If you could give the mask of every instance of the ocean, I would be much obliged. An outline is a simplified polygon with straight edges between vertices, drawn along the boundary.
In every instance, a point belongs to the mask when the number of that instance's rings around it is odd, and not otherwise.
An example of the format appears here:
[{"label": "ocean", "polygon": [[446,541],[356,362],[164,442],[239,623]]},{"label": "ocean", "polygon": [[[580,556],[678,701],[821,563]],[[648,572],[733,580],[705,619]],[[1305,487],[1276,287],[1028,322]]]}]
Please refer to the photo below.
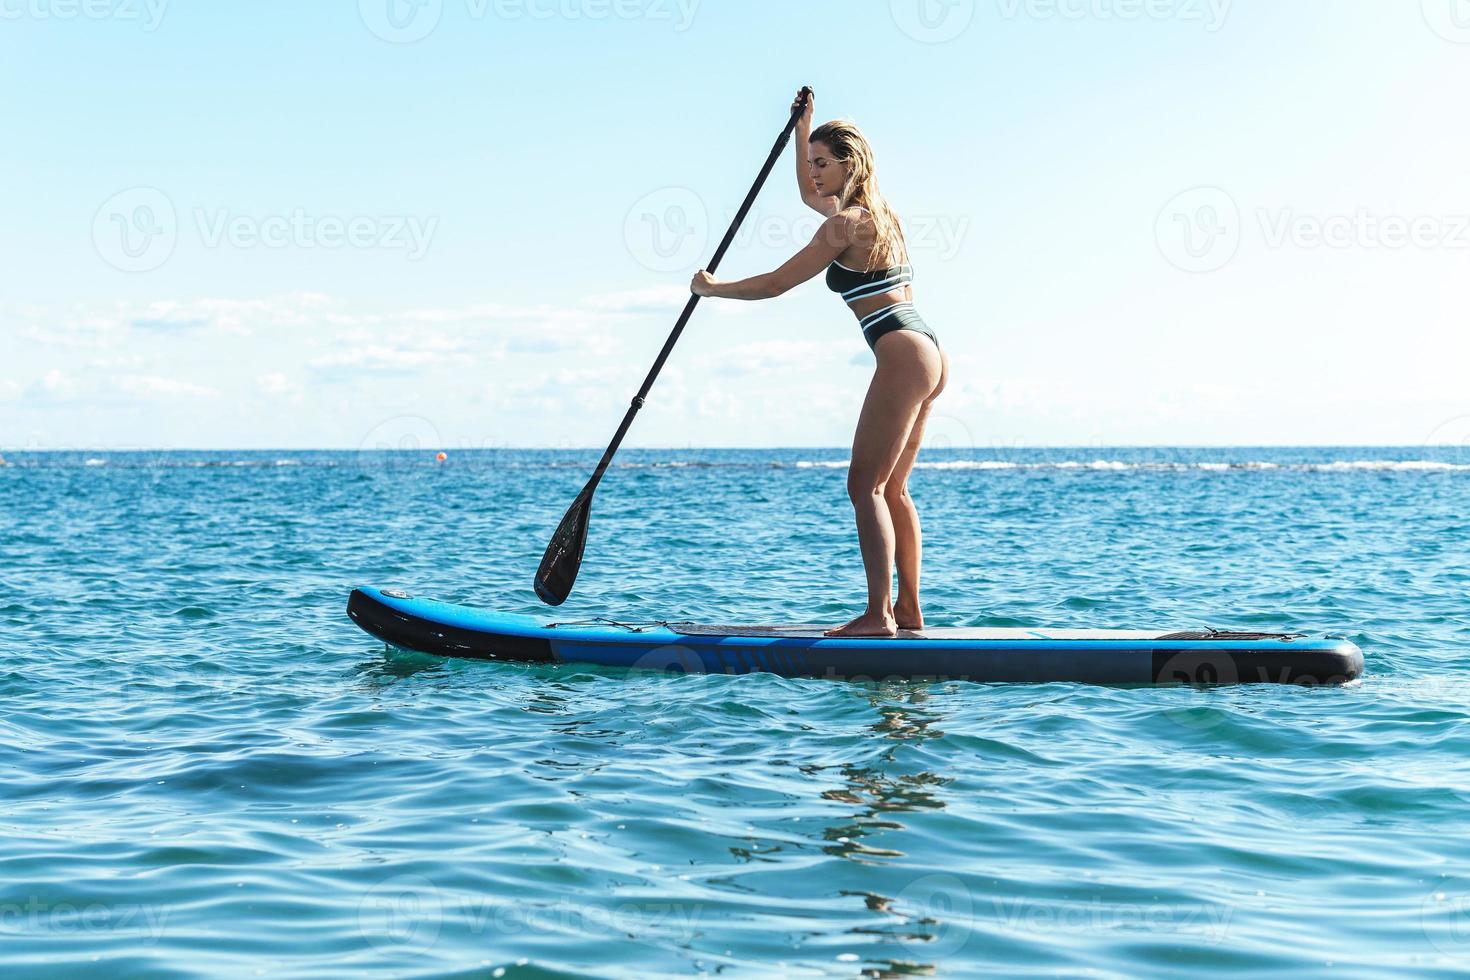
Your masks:
[{"label": "ocean", "polygon": [[910,484],[925,527],[924,606],[929,625],[1295,630],[1344,634],[1365,650],[1365,676],[1347,687],[1111,688],[1078,685],[860,684],[763,676],[699,677],[441,659],[386,649],[344,615],[349,589],[367,584],[557,620],[603,616],[737,622],[846,622],[863,604],[862,570],[845,489],[845,449],[622,450],[595,497],[585,561],[571,600],[551,614],[530,588],[541,551],[601,450],[416,451],[4,452],[0,498],[0,969],[8,976],[526,977],[777,976],[1465,976],[1470,966],[1470,450],[1461,447],[1089,449],[927,449]]}]

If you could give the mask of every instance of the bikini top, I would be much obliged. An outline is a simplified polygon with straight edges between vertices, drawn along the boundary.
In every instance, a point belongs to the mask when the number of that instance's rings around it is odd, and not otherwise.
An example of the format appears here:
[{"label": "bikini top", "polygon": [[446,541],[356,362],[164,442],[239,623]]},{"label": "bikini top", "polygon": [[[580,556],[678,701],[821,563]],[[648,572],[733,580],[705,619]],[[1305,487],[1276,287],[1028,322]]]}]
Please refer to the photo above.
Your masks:
[{"label": "bikini top", "polygon": [[858,300],[886,293],[912,283],[913,277],[912,267],[906,264],[867,272],[852,269],[835,261],[829,266],[826,276],[826,284],[832,291],[840,293],[844,302],[850,304]]}]

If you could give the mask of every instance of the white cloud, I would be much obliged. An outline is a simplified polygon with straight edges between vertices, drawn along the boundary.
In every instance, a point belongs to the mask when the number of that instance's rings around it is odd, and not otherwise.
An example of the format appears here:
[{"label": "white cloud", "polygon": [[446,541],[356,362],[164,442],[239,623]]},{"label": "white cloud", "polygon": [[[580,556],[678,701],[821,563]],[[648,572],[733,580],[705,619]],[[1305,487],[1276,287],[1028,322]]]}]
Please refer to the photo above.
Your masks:
[{"label": "white cloud", "polygon": [[550,318],[562,312],[552,307],[541,306],[529,307],[518,307],[497,303],[481,303],[459,308],[429,308],[404,311],[399,317],[404,320],[424,323],[451,324],[479,321],[494,321],[540,319]]},{"label": "white cloud", "polygon": [[190,398],[201,397],[216,397],[221,394],[218,389],[181,380],[151,375],[129,375],[120,378],[115,382],[119,390],[136,396],[165,398],[184,397]]},{"label": "white cloud", "polygon": [[[48,382],[40,380],[49,363],[26,364],[35,383],[21,394],[94,403],[97,410],[119,398],[153,402],[156,419],[144,424],[166,427],[176,400],[241,395],[240,412],[261,424],[280,424],[264,416],[287,407],[309,426],[331,418],[341,394],[325,394],[321,383],[362,383],[360,405],[381,406],[384,389],[375,379],[394,378],[391,390],[410,400],[391,411],[432,412],[436,419],[474,418],[512,441],[600,443],[622,415],[673,319],[664,308],[656,317],[640,311],[642,304],[678,303],[684,294],[662,288],[570,300],[574,306],[482,304],[408,310],[363,311],[321,294],[301,294],[256,301],[210,299],[117,303],[98,314],[84,309],[64,310],[68,324],[90,323],[109,348],[56,363]],[[763,341],[744,334],[687,341],[679,362],[666,365],[632,438],[666,443],[692,438],[730,444],[732,430],[771,445],[812,426],[812,415],[835,407],[845,434],[860,402],[864,378],[845,364],[851,343],[782,336]],[[154,322],[148,330],[129,326],[140,319]],[[29,357],[43,356],[44,348],[30,347]]]},{"label": "white cloud", "polygon": [[480,398],[496,409],[518,412],[533,411],[541,416],[571,414],[579,416],[612,417],[621,406],[625,410],[641,379],[625,366],[563,367],[545,371],[528,371],[518,375],[501,374],[480,388]]},{"label": "white cloud", "polygon": [[26,318],[43,321],[26,324],[19,332],[20,338],[51,346],[57,346],[72,349],[97,349],[113,347],[125,333],[125,321],[118,318],[94,315],[71,317],[34,313]]},{"label": "white cloud", "polygon": [[242,300],[218,298],[205,298],[182,304],[176,304],[174,315],[182,319],[206,321],[221,332],[249,337],[258,329],[273,327],[294,327],[307,328],[315,325],[316,311],[331,303],[330,298],[314,293],[300,293],[274,300]]},{"label": "white cloud", "polygon": [[770,373],[796,370],[816,375],[838,371],[849,363],[850,345],[842,342],[777,339],[747,343],[724,349],[701,359],[701,369],[725,374]]},{"label": "white cloud", "polygon": [[141,355],[133,353],[118,353],[118,354],[94,357],[87,360],[85,366],[90,369],[104,371],[127,370],[136,370],[145,366],[147,359]]},{"label": "white cloud", "polygon": [[634,290],[592,295],[583,300],[584,305],[598,311],[625,313],[648,313],[677,315],[687,303],[690,293],[687,286],[661,285]]},{"label": "white cloud", "polygon": [[47,395],[59,399],[68,399],[76,396],[80,392],[80,387],[74,379],[58,369],[52,369],[46,373],[41,382],[41,388]]},{"label": "white cloud", "polygon": [[340,353],[328,355],[311,360],[308,365],[312,370],[330,372],[354,371],[367,372],[400,372],[417,368],[452,363],[465,363],[470,361],[469,355],[431,347],[415,349],[403,346],[393,346],[385,344],[370,344]]},{"label": "white cloud", "polygon": [[285,395],[292,391],[293,386],[288,376],[278,371],[261,375],[256,378],[257,387],[266,394],[276,396]]},{"label": "white cloud", "polygon": [[306,404],[306,391],[301,384],[283,372],[268,372],[255,376],[254,383],[257,391],[269,401],[296,407]]},{"label": "white cloud", "polygon": [[601,367],[577,368],[563,367],[544,373],[533,373],[531,377],[490,384],[484,390],[493,396],[552,396],[578,390],[607,388],[619,382],[626,384],[630,376],[625,367]]},{"label": "white cloud", "polygon": [[118,302],[108,312],[80,311],[57,312],[28,307],[3,316],[23,321],[18,336],[39,343],[73,349],[99,349],[116,347],[135,333],[176,333],[200,330],[250,337],[257,329],[285,326],[303,328],[314,326],[332,300],[319,293],[298,293],[278,299],[244,300],[221,298],[199,298],[191,300],[158,300],[146,302]]}]

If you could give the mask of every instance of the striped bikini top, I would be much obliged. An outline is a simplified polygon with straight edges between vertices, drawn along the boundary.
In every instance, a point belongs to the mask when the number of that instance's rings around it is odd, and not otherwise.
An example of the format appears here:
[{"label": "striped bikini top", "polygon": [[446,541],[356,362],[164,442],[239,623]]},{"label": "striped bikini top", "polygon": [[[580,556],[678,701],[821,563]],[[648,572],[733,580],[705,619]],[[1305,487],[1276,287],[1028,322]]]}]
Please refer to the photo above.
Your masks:
[{"label": "striped bikini top", "polygon": [[840,293],[844,302],[850,304],[858,300],[880,295],[912,283],[913,277],[912,267],[906,264],[867,272],[852,269],[835,261],[829,266],[826,276],[826,284],[832,291]]}]

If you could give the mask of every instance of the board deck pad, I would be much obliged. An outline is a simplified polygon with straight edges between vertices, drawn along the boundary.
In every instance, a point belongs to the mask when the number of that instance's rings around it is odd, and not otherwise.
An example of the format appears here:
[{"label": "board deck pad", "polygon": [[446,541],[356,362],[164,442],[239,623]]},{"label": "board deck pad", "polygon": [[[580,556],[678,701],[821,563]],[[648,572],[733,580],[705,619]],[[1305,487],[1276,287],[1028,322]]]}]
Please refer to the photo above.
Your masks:
[{"label": "board deck pad", "polygon": [[[1235,632],[1212,630],[1176,631],[1057,629],[975,627],[927,627],[922,630],[899,630],[894,638],[902,640],[999,641],[1070,640],[1200,640],[1217,641],[1291,639],[1307,636],[1301,633]],[[715,625],[686,622],[666,622],[661,624],[680,634],[695,636],[825,638],[825,632],[830,626],[807,624],[779,625]]]}]

